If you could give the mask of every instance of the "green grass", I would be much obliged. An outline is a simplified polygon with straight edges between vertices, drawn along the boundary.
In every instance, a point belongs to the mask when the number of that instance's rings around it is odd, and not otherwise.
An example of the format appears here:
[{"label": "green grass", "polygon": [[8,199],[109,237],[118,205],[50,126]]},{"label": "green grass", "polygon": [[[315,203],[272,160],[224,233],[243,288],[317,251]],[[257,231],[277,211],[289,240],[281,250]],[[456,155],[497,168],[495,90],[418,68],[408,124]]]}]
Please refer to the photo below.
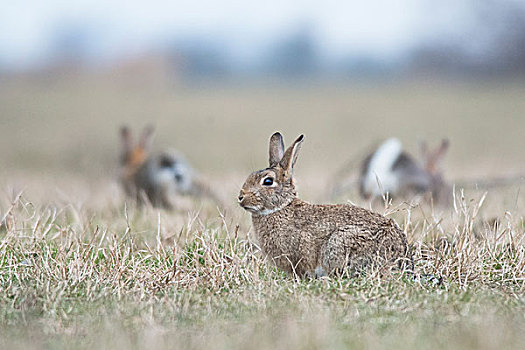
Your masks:
[{"label": "green grass", "polygon": [[[357,158],[376,140],[393,135],[401,136],[413,153],[418,135],[435,140],[449,135],[452,149],[445,165],[447,178],[462,177],[478,178],[523,171],[524,87],[519,85],[467,86],[429,86],[409,84],[376,88],[242,89],[149,91],[101,86],[89,82],[76,86],[56,84],[49,86],[6,84],[0,88],[0,149],[0,221],[0,348],[107,349],[121,348],[318,349],[330,348],[447,349],[525,349],[525,227],[523,213],[525,199],[519,185],[489,190],[456,190],[455,207],[445,208],[399,203],[374,209],[393,217],[406,232],[415,256],[416,272],[413,276],[395,270],[389,275],[372,269],[362,276],[300,280],[276,270],[259,252],[248,215],[232,202],[247,173],[266,165],[267,139],[274,130],[282,130],[287,141],[303,131],[307,138],[298,162],[296,174],[300,193],[306,200],[328,200],[331,177],[348,159]],[[116,134],[119,123],[128,122],[138,127],[152,119],[158,123],[157,145],[174,145],[185,153],[231,203],[219,211],[211,204],[186,199],[175,212],[127,206],[114,179],[118,152]],[[350,200],[366,207],[353,190],[338,197],[339,202]]]},{"label": "green grass", "polygon": [[507,232],[507,228],[482,233],[471,230],[476,220],[471,210],[453,212],[452,221],[465,223],[446,236],[449,244],[444,247],[433,225],[424,225],[424,219],[412,216],[411,227],[416,227],[409,235],[415,255],[416,275],[395,271],[387,275],[370,269],[367,274],[351,278],[298,279],[280,272],[263,260],[252,238],[244,228],[232,228],[217,214],[218,221],[202,222],[196,220],[173,239],[168,228],[159,229],[158,219],[171,214],[152,210],[141,212],[120,207],[96,220],[84,220],[70,205],[59,209],[53,217],[54,208],[34,207],[22,196],[8,213],[1,230],[0,257],[0,308],[1,346],[8,347],[92,348],[96,347],[169,348],[173,346],[184,348],[212,347],[217,348],[366,348],[521,348],[525,343],[523,332],[525,325],[525,250],[521,223],[508,222],[513,232]]}]

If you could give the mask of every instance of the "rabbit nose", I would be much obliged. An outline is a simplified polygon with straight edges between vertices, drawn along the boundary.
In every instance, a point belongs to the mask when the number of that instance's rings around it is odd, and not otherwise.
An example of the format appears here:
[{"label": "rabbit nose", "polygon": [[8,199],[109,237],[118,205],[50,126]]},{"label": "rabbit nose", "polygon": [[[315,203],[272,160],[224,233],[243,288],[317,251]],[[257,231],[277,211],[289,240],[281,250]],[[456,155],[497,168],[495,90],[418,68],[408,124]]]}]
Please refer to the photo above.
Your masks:
[{"label": "rabbit nose", "polygon": [[239,195],[238,197],[238,201],[241,202],[242,202],[243,198],[244,200],[245,191],[243,190],[241,190]]}]

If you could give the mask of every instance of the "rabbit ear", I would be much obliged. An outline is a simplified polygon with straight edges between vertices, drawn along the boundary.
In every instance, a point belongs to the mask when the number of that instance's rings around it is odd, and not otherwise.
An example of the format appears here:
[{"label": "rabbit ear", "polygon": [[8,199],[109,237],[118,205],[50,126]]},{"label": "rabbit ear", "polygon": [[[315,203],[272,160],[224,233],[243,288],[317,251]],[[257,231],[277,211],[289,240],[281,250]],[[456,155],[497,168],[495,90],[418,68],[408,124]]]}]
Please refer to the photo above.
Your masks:
[{"label": "rabbit ear", "polygon": [[439,148],[437,152],[438,157],[440,158],[445,154],[449,147],[450,143],[448,139],[443,139]]},{"label": "rabbit ear", "polygon": [[427,152],[426,158],[425,159],[427,171],[428,170],[432,172],[436,172],[437,171],[439,162],[442,160],[447,151],[449,147],[449,140],[447,139],[443,139],[439,147],[432,152]]},{"label": "rabbit ear", "polygon": [[418,141],[420,155],[422,160],[425,161],[428,156],[428,146],[426,142],[427,141],[421,140]]},{"label": "rabbit ear", "polygon": [[282,135],[278,132],[276,132],[271,136],[269,144],[269,166],[272,167],[276,166],[281,160],[283,158],[284,152],[284,143]]},{"label": "rabbit ear", "polygon": [[125,152],[129,152],[132,150],[133,146],[133,141],[130,128],[126,125],[122,125],[120,128],[120,133],[121,143]]},{"label": "rabbit ear", "polygon": [[154,133],[154,129],[153,125],[149,124],[143,129],[141,136],[139,144],[139,147],[145,150],[149,150],[151,147]]},{"label": "rabbit ear", "polygon": [[444,156],[446,153],[449,147],[449,140],[447,139],[443,139],[440,145],[435,151],[432,156],[434,164],[438,163]]},{"label": "rabbit ear", "polygon": [[288,177],[291,177],[292,171],[297,158],[298,152],[302,143],[304,140],[304,135],[300,135],[294,142],[285,152],[280,162],[281,167],[286,171]]}]

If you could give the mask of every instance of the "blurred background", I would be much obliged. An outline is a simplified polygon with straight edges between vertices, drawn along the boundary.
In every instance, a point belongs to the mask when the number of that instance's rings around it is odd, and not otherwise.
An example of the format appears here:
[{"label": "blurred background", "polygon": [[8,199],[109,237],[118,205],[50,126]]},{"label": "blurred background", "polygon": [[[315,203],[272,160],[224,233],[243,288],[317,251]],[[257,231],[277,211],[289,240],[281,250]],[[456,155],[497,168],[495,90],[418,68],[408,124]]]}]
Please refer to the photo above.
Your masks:
[{"label": "blurred background", "polygon": [[361,159],[377,141],[397,135],[411,153],[417,153],[417,139],[427,139],[432,146],[445,136],[452,140],[444,171],[448,178],[476,178],[525,172],[525,0],[468,0],[272,1],[197,0],[187,1],[101,1],[22,0],[0,4],[0,177],[3,186],[15,183],[23,188],[44,179],[59,188],[71,178],[93,181],[114,178],[119,156],[118,127],[127,123],[137,132],[150,121],[157,126],[155,148],[174,147],[185,153],[194,166],[234,195],[248,172],[266,166],[268,137],[279,129],[288,143],[301,133],[307,134],[296,176],[304,181],[307,195],[319,196],[334,173],[346,163]]},{"label": "blurred background", "polygon": [[447,0],[351,1],[346,2],[336,1],[271,1],[265,2],[224,0],[219,2],[208,0],[186,1],[113,1],[109,4],[100,0],[70,2],[53,0],[41,1],[22,0],[11,4],[3,3],[0,18],[2,23],[0,57],[2,74],[39,71],[50,75],[76,71],[89,73],[121,70],[151,79],[156,72],[168,86],[201,82],[231,82],[276,80],[288,82],[295,79],[324,80],[387,79],[436,75],[450,79],[514,77],[525,74],[525,2],[518,0]]}]

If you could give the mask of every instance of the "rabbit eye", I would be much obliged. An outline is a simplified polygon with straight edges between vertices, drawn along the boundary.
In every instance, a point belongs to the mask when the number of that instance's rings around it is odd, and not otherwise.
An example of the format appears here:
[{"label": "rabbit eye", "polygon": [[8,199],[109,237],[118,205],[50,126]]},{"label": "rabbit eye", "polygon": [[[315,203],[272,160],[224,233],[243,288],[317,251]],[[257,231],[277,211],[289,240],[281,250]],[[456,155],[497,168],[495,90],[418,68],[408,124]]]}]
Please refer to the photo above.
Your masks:
[{"label": "rabbit eye", "polygon": [[263,185],[265,186],[269,186],[273,185],[274,182],[273,178],[269,177],[268,177],[263,180]]},{"label": "rabbit eye", "polygon": [[163,168],[170,168],[174,166],[175,165],[175,161],[174,160],[167,157],[162,157],[160,161],[160,167]]}]

